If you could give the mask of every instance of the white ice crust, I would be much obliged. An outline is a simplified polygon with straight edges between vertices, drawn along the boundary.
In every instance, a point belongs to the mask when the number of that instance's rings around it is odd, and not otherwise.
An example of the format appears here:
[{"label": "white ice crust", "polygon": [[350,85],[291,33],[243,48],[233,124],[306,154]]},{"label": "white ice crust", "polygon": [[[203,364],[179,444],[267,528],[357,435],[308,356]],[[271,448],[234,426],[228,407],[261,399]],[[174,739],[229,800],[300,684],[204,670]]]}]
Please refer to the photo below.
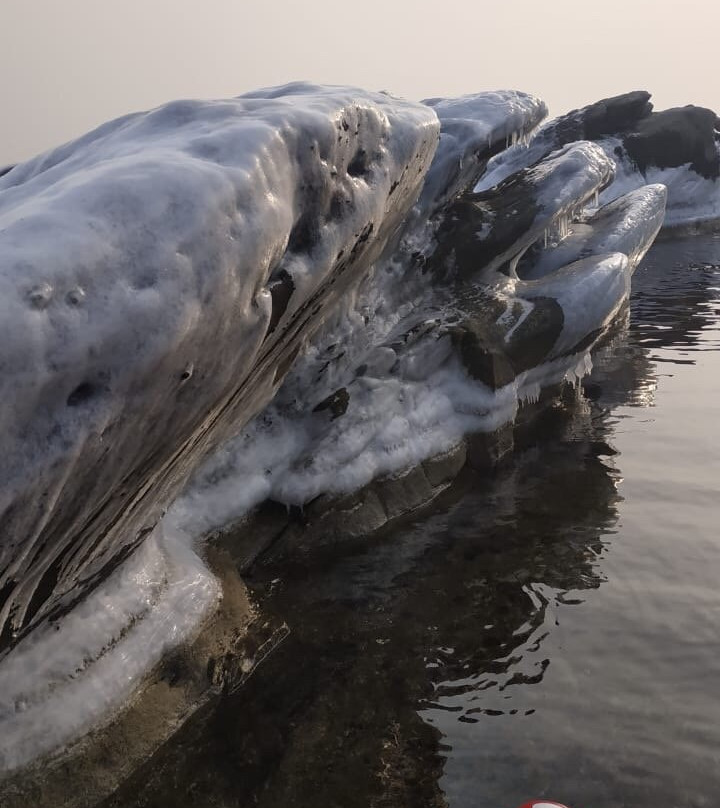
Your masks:
[{"label": "white ice crust", "polygon": [[[4,403],[0,421],[0,519],[0,588],[13,587],[0,623],[20,627],[39,584],[59,566],[57,592],[68,598],[139,534],[153,526],[204,451],[232,433],[268,401],[279,383],[268,370],[254,385],[249,401],[233,413],[232,399],[290,319],[333,274],[341,254],[350,257],[364,232],[371,246],[390,236],[415,200],[436,145],[439,124],[431,108],[349,88],[321,88],[299,84],[224,101],[182,101],[116,120],[69,144],[19,166],[0,179],[0,390]],[[267,338],[272,312],[270,286],[281,269],[291,274],[295,289],[273,335]],[[113,518],[111,505],[102,507],[109,524],[97,526],[97,504],[133,485],[138,489]],[[76,531],[90,525],[80,548]]]},{"label": "white ice crust", "polygon": [[[663,224],[667,191],[665,185],[658,184],[644,186],[619,197],[595,210],[589,210],[582,220],[568,225],[569,233],[558,243],[553,243],[538,256],[534,256],[533,262],[524,278],[531,279],[541,278],[571,263],[583,255],[601,255],[615,252],[624,254],[628,257],[632,270],[636,267]],[[553,233],[548,240],[552,241]]]},{"label": "white ice crust", "polygon": [[102,718],[108,721],[141,683],[147,672],[169,650],[192,637],[200,623],[218,601],[221,593],[214,577],[191,548],[189,538],[182,534],[165,535],[165,526],[160,526],[142,546],[64,619],[30,634],[0,666],[0,771],[17,768],[71,740]]}]

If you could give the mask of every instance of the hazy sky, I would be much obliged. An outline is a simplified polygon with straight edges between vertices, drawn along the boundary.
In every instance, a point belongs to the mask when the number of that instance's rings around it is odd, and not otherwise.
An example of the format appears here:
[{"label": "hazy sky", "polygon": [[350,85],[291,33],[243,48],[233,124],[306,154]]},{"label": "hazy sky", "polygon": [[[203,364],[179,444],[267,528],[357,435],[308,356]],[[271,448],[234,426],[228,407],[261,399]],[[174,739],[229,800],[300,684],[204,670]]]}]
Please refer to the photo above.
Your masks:
[{"label": "hazy sky", "polygon": [[383,89],[414,99],[438,95],[454,95],[486,89],[515,88],[537,93],[557,113],[629,89],[645,88],[652,91],[657,109],[691,102],[720,109],[719,47],[720,3],[716,0],[518,0],[514,2],[465,0],[302,0],[0,0],[0,97],[2,101],[0,165],[20,160],[75,136],[112,117],[181,97],[226,97],[259,87],[299,79]]}]

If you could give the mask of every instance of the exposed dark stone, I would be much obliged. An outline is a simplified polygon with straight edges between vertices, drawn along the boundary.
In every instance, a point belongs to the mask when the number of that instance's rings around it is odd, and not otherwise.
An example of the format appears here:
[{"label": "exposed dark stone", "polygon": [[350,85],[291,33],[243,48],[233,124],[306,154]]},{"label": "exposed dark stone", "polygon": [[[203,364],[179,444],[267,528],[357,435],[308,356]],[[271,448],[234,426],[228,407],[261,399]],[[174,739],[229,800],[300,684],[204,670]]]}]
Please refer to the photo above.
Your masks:
[{"label": "exposed dark stone", "polygon": [[268,328],[268,334],[271,334],[275,329],[279,321],[286,310],[289,303],[290,298],[295,290],[295,285],[291,275],[284,269],[279,272],[277,276],[269,285],[269,289],[272,299],[272,309],[270,322]]},{"label": "exposed dark stone", "polygon": [[498,268],[508,260],[528,247],[532,240],[528,235],[537,220],[539,209],[536,202],[538,181],[537,170],[532,166],[512,175],[495,187],[478,193],[469,194],[451,204],[444,214],[437,232],[437,249],[426,261],[436,277],[443,278],[451,270],[460,283],[479,277],[480,273],[490,267]]},{"label": "exposed dark stone", "polygon": [[532,299],[533,309],[517,327],[507,343],[507,353],[517,374],[541,364],[546,360],[563,329],[564,319],[563,309],[555,299],[547,297],[537,297]]},{"label": "exposed dark stone", "polygon": [[370,222],[358,235],[357,239],[351,250],[351,255],[356,255],[370,239],[374,229],[374,223]]},{"label": "exposed dark stone", "polygon": [[398,474],[379,478],[357,491],[342,495],[321,494],[302,508],[302,518],[294,518],[292,512],[276,503],[266,503],[251,516],[248,523],[228,532],[221,537],[236,559],[236,544],[252,543],[252,552],[244,552],[241,569],[248,575],[257,568],[275,564],[284,559],[307,553],[311,554],[334,545],[346,543],[372,534],[394,520],[427,504],[461,473],[466,461],[466,447],[464,441],[446,452]]},{"label": "exposed dark stone", "polygon": [[473,328],[469,322],[456,328],[451,332],[453,343],[469,375],[494,390],[499,388],[511,382],[516,375],[512,365],[505,354],[490,344],[490,340],[483,337],[477,328]]},{"label": "exposed dark stone", "polygon": [[640,170],[645,171],[650,165],[661,168],[676,167],[689,163],[694,171],[709,179],[717,179],[720,174],[720,158],[716,144],[716,131],[718,120],[714,112],[703,107],[687,106],[654,113],[637,124],[633,131],[624,138],[625,148]]},{"label": "exposed dark stone", "polygon": [[360,149],[355,155],[348,166],[347,171],[348,174],[353,177],[362,177],[368,172],[369,162],[367,153],[364,149]]},{"label": "exposed dark stone", "polygon": [[556,146],[580,140],[593,140],[605,136],[629,131],[635,127],[637,122],[649,115],[652,111],[651,94],[646,91],[634,91],[601,100],[582,108],[570,112],[548,125],[547,132],[553,131]]},{"label": "exposed dark stone", "polygon": [[329,410],[332,416],[332,420],[344,415],[348,408],[350,397],[346,388],[342,387],[327,397],[313,408],[313,412],[319,412]]},{"label": "exposed dark stone", "polygon": [[74,389],[68,397],[67,402],[67,406],[74,407],[79,405],[87,401],[95,395],[96,391],[95,386],[88,382],[83,382]]},{"label": "exposed dark stone", "polygon": [[430,458],[422,463],[423,469],[426,477],[431,486],[436,488],[447,484],[456,478],[464,466],[466,461],[466,446],[465,441],[464,441],[442,454]]},{"label": "exposed dark stone", "polygon": [[514,449],[514,433],[512,424],[507,424],[493,433],[476,433],[469,436],[466,441],[467,462],[470,467],[478,471],[486,472],[495,468],[504,457]]}]

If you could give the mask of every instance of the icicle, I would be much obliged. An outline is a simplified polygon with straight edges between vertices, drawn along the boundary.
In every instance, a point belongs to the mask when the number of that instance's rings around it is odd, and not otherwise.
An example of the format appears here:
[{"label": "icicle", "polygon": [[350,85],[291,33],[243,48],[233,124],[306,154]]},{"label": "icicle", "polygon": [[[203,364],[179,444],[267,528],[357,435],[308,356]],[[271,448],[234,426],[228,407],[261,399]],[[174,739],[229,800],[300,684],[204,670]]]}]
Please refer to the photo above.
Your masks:
[{"label": "icicle", "polygon": [[599,191],[597,188],[594,193],[593,199],[593,203],[596,208],[599,207]]},{"label": "icicle", "polygon": [[548,245],[548,228],[545,228],[544,233],[544,248],[547,249]]},{"label": "icicle", "polygon": [[518,279],[517,268],[519,262],[526,253],[528,248],[522,250],[510,261],[509,268],[509,275],[511,278]]},{"label": "icicle", "polygon": [[558,243],[568,237],[571,233],[571,214],[565,213],[558,217],[556,226],[556,230]]}]

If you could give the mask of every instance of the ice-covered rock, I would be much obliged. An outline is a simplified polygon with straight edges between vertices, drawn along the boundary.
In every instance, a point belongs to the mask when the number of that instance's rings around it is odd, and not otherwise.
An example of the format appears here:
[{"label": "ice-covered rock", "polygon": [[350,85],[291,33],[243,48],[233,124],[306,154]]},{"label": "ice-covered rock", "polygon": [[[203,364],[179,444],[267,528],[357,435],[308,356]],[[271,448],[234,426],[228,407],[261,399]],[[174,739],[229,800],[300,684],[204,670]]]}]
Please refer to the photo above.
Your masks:
[{"label": "ice-covered rock", "polygon": [[551,232],[546,240],[529,253],[517,268],[518,275],[527,279],[541,278],[576,260],[589,256],[617,252],[627,255],[632,265],[636,266],[645,254],[663,224],[667,189],[665,185],[657,184],[643,186],[624,195],[601,207],[589,210],[587,214],[571,225],[572,231],[556,244],[557,231]]},{"label": "ice-covered rock", "polygon": [[[456,449],[469,432],[491,433],[512,421],[522,401],[536,399],[542,387],[587,373],[591,349],[627,301],[631,274],[661,225],[666,191],[658,186],[635,192],[599,209],[586,209],[612,180],[615,164],[602,144],[577,140],[539,154],[544,130],[520,150],[547,111],[540,100],[519,92],[496,92],[416,104],[358,90],[295,84],[216,102],[182,101],[113,121],[77,140],[10,170],[0,178],[0,358],[4,401],[0,451],[0,660],[1,766],[13,767],[66,740],[118,706],[167,646],[189,636],[218,594],[192,549],[192,540],[242,517],[265,499],[299,506],[353,493],[379,479],[423,465],[420,494],[399,483],[392,489],[409,507],[449,479],[463,461]],[[645,110],[641,95],[582,120],[585,136],[622,109]],[[515,160],[517,169],[488,186],[480,176]],[[374,524],[401,510],[385,502]],[[431,468],[430,457],[451,458]],[[94,609],[109,613],[90,621]]]},{"label": "ice-covered rock", "polygon": [[377,258],[414,203],[436,147],[439,123],[431,108],[353,89],[329,89],[300,84],[225,101],[181,101],[114,121],[69,144],[15,167],[0,180],[1,385],[3,400],[0,461],[0,646],[6,650],[42,619],[59,616],[147,537],[200,458],[268,403],[299,350],[346,287]]},{"label": "ice-covered rock", "polygon": [[515,91],[499,91],[475,94],[454,99],[440,98],[428,99],[423,102],[433,108],[441,123],[441,138],[439,147],[425,181],[419,205],[425,216],[441,209],[446,203],[474,186],[484,171],[489,160],[512,144],[527,142],[531,134],[548,113],[544,102],[532,95]]},{"label": "ice-covered rock", "polygon": [[[323,493],[341,497],[382,476],[399,473],[455,446],[470,432],[492,432],[512,420],[521,402],[536,398],[543,386],[582,376],[590,366],[588,352],[627,300],[631,274],[657,233],[664,212],[665,188],[652,187],[624,198],[581,224],[572,221],[612,178],[612,164],[601,148],[589,142],[569,146],[487,192],[466,194],[446,205],[427,231],[412,231],[387,262],[381,262],[300,357],[274,401],[241,435],[226,444],[201,470],[169,516],[194,534],[229,525],[265,499],[303,507]],[[563,257],[545,273],[534,268],[552,260],[556,252]],[[445,162],[442,149],[455,143],[442,139],[436,161]],[[522,261],[522,279],[509,270]],[[568,232],[558,245],[555,239],[560,226]]]},{"label": "ice-covered rock", "polygon": [[552,152],[576,141],[597,140],[629,131],[637,122],[651,113],[650,93],[643,91],[636,91],[602,100],[550,120],[535,132],[524,148],[511,148],[499,154],[492,159],[476,190],[483,190],[491,187],[517,171],[532,165],[543,159]]},{"label": "ice-covered rock", "polygon": [[720,218],[720,119],[709,109],[691,106],[654,112],[648,92],[636,91],[603,100],[549,121],[532,137],[526,149],[513,148],[499,154],[492,159],[476,190],[487,190],[511,175],[543,159],[553,151],[579,140],[591,140],[598,144],[616,164],[616,180],[600,198],[604,204],[621,195],[649,184],[664,184],[667,188],[667,213],[664,224],[667,228],[713,226]]}]

